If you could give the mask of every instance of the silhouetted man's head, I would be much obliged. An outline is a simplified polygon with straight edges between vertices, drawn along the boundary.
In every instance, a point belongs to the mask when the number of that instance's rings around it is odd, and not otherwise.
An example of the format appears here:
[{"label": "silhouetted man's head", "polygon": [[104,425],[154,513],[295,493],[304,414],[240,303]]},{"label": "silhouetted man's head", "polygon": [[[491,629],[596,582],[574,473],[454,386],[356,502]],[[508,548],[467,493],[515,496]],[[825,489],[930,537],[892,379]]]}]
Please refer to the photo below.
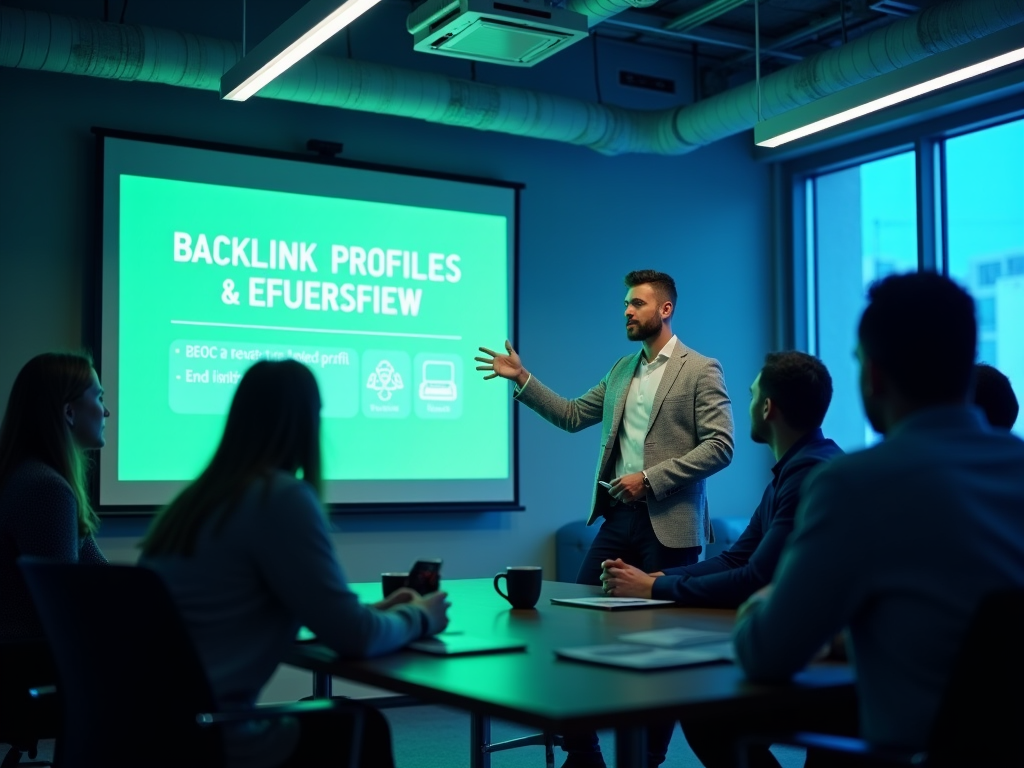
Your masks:
[{"label": "silhouetted man's head", "polygon": [[923,272],[891,276],[873,284],[869,290],[869,303],[861,318],[857,353],[861,364],[860,386],[866,413],[873,427],[884,435],[902,413],[923,407],[966,402],[972,381],[977,333],[974,302],[968,293],[947,278],[933,273]]},{"label": "silhouetted man's head", "polygon": [[974,403],[983,410],[990,425],[997,428],[1011,430],[1019,413],[1019,405],[1009,379],[997,369],[987,364],[977,364],[975,368],[975,382]]},{"label": "silhouetted man's head", "polygon": [[764,365],[751,387],[751,436],[754,442],[763,443],[768,442],[770,434],[769,422],[772,408],[777,408],[779,417],[795,432],[807,432],[821,427],[833,394],[832,379],[825,365],[817,358],[799,351],[768,352]]}]

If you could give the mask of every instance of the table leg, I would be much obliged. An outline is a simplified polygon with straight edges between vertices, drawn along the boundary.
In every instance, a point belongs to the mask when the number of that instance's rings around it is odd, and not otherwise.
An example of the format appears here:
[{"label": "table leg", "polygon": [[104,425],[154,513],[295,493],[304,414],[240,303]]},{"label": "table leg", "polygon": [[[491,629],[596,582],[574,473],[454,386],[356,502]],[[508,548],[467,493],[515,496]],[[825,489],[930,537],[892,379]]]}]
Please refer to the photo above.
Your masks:
[{"label": "table leg", "polygon": [[647,731],[646,726],[637,726],[616,728],[616,757],[615,764],[616,768],[645,768],[647,759]]},{"label": "table leg", "polygon": [[470,713],[471,721],[470,748],[471,754],[470,768],[491,768],[490,752],[485,752],[484,747],[490,744],[490,717],[472,712]]},{"label": "table leg", "polygon": [[331,674],[322,672],[313,671],[313,699],[330,699],[332,696],[332,678]]}]

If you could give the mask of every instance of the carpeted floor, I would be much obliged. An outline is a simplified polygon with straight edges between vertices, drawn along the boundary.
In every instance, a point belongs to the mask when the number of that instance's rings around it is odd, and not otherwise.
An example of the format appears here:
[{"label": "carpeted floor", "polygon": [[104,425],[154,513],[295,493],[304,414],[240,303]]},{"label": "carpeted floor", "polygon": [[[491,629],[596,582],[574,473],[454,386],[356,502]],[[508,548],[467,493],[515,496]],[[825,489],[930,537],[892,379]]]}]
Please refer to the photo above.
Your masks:
[{"label": "carpeted floor", "polygon": [[[391,726],[397,768],[469,768],[469,715],[463,712],[436,706],[419,706],[383,710]],[[545,768],[544,749],[540,745],[494,753],[491,757],[492,768]],[[701,768],[677,727],[664,768]],[[492,721],[492,742],[502,741],[533,733],[528,729],[501,721]],[[774,751],[784,768],[798,768],[803,765],[803,750],[775,747]],[[602,748],[610,765],[614,764],[614,734],[610,732],[600,732]],[[43,741],[36,760],[52,760],[53,741]],[[556,749],[556,766],[561,766],[565,754]],[[0,745],[0,761],[9,749],[6,745]]]},{"label": "carpeted floor", "polygon": [[[392,708],[383,711],[391,725],[397,768],[469,768],[469,715],[460,711],[434,706]],[[545,768],[544,747],[532,746],[495,753],[491,756],[492,768]],[[696,759],[677,726],[664,768],[700,768],[701,764]],[[491,740],[496,743],[535,732],[514,724],[492,720]],[[772,749],[784,768],[799,768],[804,762],[804,750],[776,747]],[[602,749],[610,766],[614,764],[614,734],[610,731],[600,733]],[[560,766],[564,759],[564,754],[557,748],[555,766]]]}]

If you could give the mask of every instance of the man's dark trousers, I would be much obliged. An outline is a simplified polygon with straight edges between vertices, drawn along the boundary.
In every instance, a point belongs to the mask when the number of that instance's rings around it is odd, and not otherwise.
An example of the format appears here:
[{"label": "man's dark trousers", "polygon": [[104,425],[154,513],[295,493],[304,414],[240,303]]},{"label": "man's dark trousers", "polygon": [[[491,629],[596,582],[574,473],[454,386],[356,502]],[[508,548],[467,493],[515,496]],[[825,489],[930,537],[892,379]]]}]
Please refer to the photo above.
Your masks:
[{"label": "man's dark trousers", "polygon": [[[670,548],[660,543],[653,530],[646,504],[640,501],[629,505],[618,504],[605,514],[605,520],[586,555],[577,576],[576,584],[600,585],[601,563],[606,560],[620,558],[648,573],[696,563],[702,550],[701,546],[682,548]],[[648,734],[649,765],[658,765],[665,757],[674,726],[674,720],[663,724],[650,726]],[[588,731],[563,735],[563,750],[573,753],[593,753],[599,751],[599,742],[596,732]]]}]

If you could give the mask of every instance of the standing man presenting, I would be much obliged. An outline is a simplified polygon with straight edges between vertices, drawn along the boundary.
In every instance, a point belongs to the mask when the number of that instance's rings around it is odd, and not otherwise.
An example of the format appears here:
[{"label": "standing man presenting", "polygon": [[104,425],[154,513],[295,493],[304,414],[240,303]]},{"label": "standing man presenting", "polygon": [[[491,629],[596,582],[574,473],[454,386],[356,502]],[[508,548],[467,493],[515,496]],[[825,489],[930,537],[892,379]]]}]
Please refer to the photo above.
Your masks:
[{"label": "standing man presenting", "polygon": [[711,535],[705,479],[730,464],[733,453],[733,424],[731,407],[719,362],[687,348],[670,330],[678,294],[672,277],[649,269],[626,274],[625,322],[628,339],[642,342],[642,350],[618,360],[601,382],[577,399],[567,399],[552,391],[527,371],[509,342],[503,355],[481,346],[478,370],[491,372],[485,379],[501,377],[515,382],[515,398],[560,428],[572,433],[600,423],[602,427],[602,447],[597,464],[589,525],[604,516],[604,521],[578,573],[577,583],[601,585],[602,561],[621,557],[649,572],[695,563]]}]

